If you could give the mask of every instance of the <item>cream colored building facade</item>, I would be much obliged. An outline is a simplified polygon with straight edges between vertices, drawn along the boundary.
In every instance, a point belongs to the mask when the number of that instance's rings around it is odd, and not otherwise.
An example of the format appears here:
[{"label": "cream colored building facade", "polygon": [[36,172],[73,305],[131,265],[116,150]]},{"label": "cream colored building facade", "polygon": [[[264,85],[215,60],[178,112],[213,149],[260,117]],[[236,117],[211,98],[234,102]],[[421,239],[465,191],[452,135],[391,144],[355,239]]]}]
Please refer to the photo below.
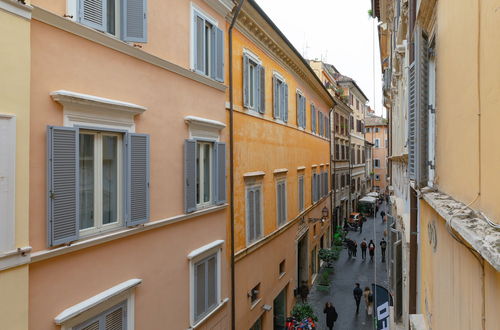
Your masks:
[{"label": "cream colored building facade", "polygon": [[500,23],[498,11],[500,0],[490,0],[463,2],[448,0],[381,0],[374,3],[374,15],[380,19],[379,34],[382,67],[384,74],[384,105],[388,108],[389,118],[391,215],[391,287],[394,298],[394,320],[405,328],[420,329],[500,329],[500,316],[498,309],[500,298],[500,214],[498,184],[500,177],[500,152],[495,124],[500,120],[498,91],[500,87],[498,55],[500,51]]},{"label": "cream colored building facade", "polygon": [[29,199],[29,166],[30,72],[30,32],[31,6],[8,0],[1,0],[0,5],[0,28],[2,32],[0,52],[0,210],[0,328],[16,330],[28,330],[28,277],[30,254],[28,221]]}]

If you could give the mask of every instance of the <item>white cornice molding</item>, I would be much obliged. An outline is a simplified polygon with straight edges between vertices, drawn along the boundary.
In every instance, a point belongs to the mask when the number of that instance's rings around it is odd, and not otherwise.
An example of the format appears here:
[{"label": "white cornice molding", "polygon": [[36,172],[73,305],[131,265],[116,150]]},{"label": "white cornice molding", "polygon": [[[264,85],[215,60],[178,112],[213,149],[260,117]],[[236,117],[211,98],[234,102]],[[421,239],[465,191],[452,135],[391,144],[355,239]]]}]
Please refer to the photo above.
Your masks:
[{"label": "white cornice molding", "polygon": [[0,0],[0,9],[7,12],[18,16],[28,20],[31,20],[32,12],[33,7],[29,5],[23,4],[20,2],[16,0]]},{"label": "white cornice molding", "polygon": [[247,172],[243,174],[243,177],[246,178],[257,177],[266,175],[264,171],[256,171],[254,172]]},{"label": "white cornice molding", "polygon": [[218,13],[223,16],[226,17],[230,14],[234,5],[231,0],[205,0],[206,3],[213,9]]},{"label": "white cornice molding", "polygon": [[191,260],[201,255],[219,248],[224,244],[224,240],[216,240],[190,252],[187,256],[188,259]]},{"label": "white cornice molding", "polygon": [[65,310],[55,317],[54,321],[56,325],[60,325],[72,318],[106,301],[115,296],[133,288],[142,283],[142,279],[131,279],[121,283],[88,299],[77,304]]},{"label": "white cornice molding", "polygon": [[59,90],[50,93],[53,100],[60,103],[65,107],[75,105],[85,106],[91,108],[96,108],[110,110],[135,115],[141,114],[148,109],[142,106],[131,103],[85,94],[63,90]]},{"label": "white cornice molding", "polygon": [[202,126],[208,128],[214,129],[221,130],[227,126],[223,123],[219,121],[207,119],[199,117],[193,116],[186,116],[184,119],[187,124],[191,126],[191,125]]}]

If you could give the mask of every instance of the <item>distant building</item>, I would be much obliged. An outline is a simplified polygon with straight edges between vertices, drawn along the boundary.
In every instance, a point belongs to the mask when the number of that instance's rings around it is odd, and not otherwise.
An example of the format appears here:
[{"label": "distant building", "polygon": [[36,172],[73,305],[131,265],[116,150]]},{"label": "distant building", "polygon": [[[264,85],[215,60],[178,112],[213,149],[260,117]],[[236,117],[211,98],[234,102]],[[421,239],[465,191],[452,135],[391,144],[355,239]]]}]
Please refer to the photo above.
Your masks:
[{"label": "distant building", "polygon": [[371,177],[372,189],[379,192],[386,192],[387,184],[387,151],[388,145],[387,122],[386,118],[379,117],[369,113],[365,118],[366,131],[365,136],[367,141],[373,145],[372,152],[372,171],[370,171]]}]

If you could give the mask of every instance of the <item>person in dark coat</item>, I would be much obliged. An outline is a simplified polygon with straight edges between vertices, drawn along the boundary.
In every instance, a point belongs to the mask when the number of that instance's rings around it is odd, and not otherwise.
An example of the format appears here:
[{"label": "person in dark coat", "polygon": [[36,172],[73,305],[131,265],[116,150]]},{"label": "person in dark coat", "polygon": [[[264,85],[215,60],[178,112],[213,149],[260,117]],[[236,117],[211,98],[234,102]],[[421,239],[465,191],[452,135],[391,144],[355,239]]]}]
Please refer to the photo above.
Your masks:
[{"label": "person in dark coat", "polygon": [[382,219],[382,221],[385,215],[386,215],[385,211],[382,210],[380,213]]},{"label": "person in dark coat", "polygon": [[332,330],[336,321],[338,317],[336,310],[330,302],[327,302],[325,305],[324,312],[326,315],[326,324],[329,330]]},{"label": "person in dark coat", "polygon": [[363,292],[361,288],[359,283],[356,283],[356,285],[354,289],[353,290],[353,295],[355,300],[356,306],[356,314],[360,313],[359,312],[359,307],[361,299],[363,295]]},{"label": "person in dark coat", "polygon": [[385,256],[387,245],[387,243],[383,237],[380,243],[381,248],[382,260],[380,261],[385,262]]},{"label": "person in dark coat", "polygon": [[361,218],[358,225],[360,230],[360,234],[362,233],[362,229],[364,221],[366,220],[364,216],[362,217]]},{"label": "person in dark coat", "polygon": [[375,245],[373,241],[374,240],[370,240],[369,245],[368,243],[368,248],[370,257],[370,261],[374,261],[373,260],[375,249]]},{"label": "person in dark coat", "polygon": [[365,260],[366,258],[366,252],[368,244],[367,245],[366,238],[364,238],[360,245],[362,254],[362,259]]}]

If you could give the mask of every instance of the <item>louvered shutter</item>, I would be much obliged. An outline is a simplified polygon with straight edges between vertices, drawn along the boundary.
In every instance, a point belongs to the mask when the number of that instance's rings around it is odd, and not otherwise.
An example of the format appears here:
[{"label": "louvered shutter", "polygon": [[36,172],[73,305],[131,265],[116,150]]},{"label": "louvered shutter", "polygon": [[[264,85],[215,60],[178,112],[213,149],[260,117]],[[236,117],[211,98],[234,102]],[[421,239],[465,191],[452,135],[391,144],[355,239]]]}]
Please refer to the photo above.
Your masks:
[{"label": "louvered shutter", "polygon": [[185,140],[184,153],[184,183],[185,205],[185,212],[188,213],[192,212],[196,210],[196,153],[197,145],[195,140]]},{"label": "louvered shutter", "polygon": [[243,54],[243,103],[244,107],[249,107],[249,57],[245,54]]},{"label": "louvered shutter", "polygon": [[215,142],[216,165],[215,169],[216,173],[216,204],[219,205],[223,204],[227,201],[226,192],[226,143]]},{"label": "louvered shutter", "polygon": [[194,33],[194,52],[193,56],[194,64],[194,68],[197,73],[204,74],[205,72],[205,45],[206,47],[205,38],[205,20],[194,11],[193,19],[194,19],[193,25]]},{"label": "louvered shutter", "polygon": [[296,93],[296,114],[297,126],[300,127],[301,127],[301,97],[299,93],[297,91]]},{"label": "louvered shutter", "polygon": [[47,159],[48,177],[48,242],[49,246],[54,246],[76,240],[79,236],[79,150],[78,139],[79,133],[77,128],[61,127],[48,126],[47,137],[48,155]]},{"label": "louvered shutter", "polygon": [[107,313],[105,316],[105,330],[125,330],[126,326],[126,316],[124,306],[120,306],[120,307],[112,311]]},{"label": "louvered shutter", "polygon": [[418,186],[426,186],[428,179],[428,120],[429,116],[428,103],[428,64],[429,60],[428,53],[428,42],[427,37],[418,25],[415,29],[415,34],[416,68],[416,100],[415,127],[418,128],[415,132],[415,179]]},{"label": "louvered shutter", "polygon": [[254,213],[255,215],[254,219],[255,225],[255,234],[254,239],[260,238],[262,235],[262,229],[261,208],[261,198],[260,194],[261,192],[260,188],[256,188],[258,189],[255,189]]},{"label": "louvered shutter", "polygon": [[284,114],[283,119],[285,123],[288,121],[288,85],[285,83],[282,84],[283,88],[283,108]]},{"label": "louvered shutter", "polygon": [[150,199],[149,192],[150,160],[150,144],[149,135],[145,134],[131,133],[127,133],[127,193],[128,197],[126,222],[127,226],[132,226],[144,223],[149,220]]},{"label": "louvered shutter", "polygon": [[315,107],[312,103],[311,106],[311,131],[314,133],[316,133],[316,114]]},{"label": "louvered shutter", "polygon": [[266,113],[265,112],[265,68],[261,65],[258,66],[259,70],[259,94],[258,92],[259,100],[259,112],[262,114]]},{"label": "louvered shutter", "polygon": [[214,58],[214,67],[213,71],[215,80],[220,82],[224,82],[224,35],[222,30],[215,26],[213,27],[215,38],[214,44],[213,46],[215,55]]},{"label": "louvered shutter", "polygon": [[278,92],[278,82],[276,76],[273,76],[273,116],[276,120],[279,116],[279,98],[277,94]]},{"label": "louvered shutter", "polygon": [[315,180],[315,174],[313,173],[311,177],[311,197],[312,205],[315,201],[315,184],[314,186]]},{"label": "louvered shutter", "polygon": [[147,42],[147,0],[123,0],[122,3],[123,7],[122,8],[122,40],[129,42]]},{"label": "louvered shutter", "polygon": [[79,8],[78,7],[79,17],[79,22],[87,26],[101,31],[105,31],[107,26],[106,21],[106,1],[102,0],[78,0]]},{"label": "louvered shutter", "polygon": [[408,170],[409,178],[415,180],[415,147],[416,125],[416,84],[415,63],[412,63],[409,68],[408,83],[408,136],[407,140],[408,154]]}]

